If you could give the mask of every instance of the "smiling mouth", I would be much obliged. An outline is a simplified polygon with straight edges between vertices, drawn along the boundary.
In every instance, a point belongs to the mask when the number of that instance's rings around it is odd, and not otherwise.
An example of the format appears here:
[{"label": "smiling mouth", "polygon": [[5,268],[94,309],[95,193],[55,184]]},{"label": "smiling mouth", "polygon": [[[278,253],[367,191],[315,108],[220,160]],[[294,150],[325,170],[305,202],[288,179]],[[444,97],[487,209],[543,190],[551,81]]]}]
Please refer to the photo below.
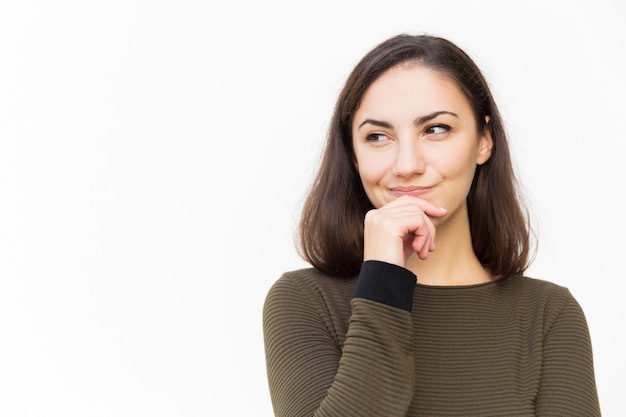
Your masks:
[{"label": "smiling mouth", "polygon": [[432,187],[396,187],[388,189],[394,196],[398,197],[406,195],[417,197],[422,197],[432,189]]}]

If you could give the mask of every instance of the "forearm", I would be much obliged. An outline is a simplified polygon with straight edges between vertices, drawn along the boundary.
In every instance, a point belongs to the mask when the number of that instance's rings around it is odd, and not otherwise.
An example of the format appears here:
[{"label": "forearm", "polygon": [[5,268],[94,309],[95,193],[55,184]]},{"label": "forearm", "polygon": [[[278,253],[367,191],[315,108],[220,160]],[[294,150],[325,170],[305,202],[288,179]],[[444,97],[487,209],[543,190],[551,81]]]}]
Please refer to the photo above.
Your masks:
[{"label": "forearm", "polygon": [[343,417],[371,415],[404,416],[413,396],[414,361],[412,351],[412,325],[409,310],[370,299],[370,295],[391,294],[390,302],[399,302],[405,307],[412,296],[412,291],[398,298],[396,293],[406,292],[406,285],[412,278],[403,277],[405,284],[393,285],[391,291],[381,290],[380,285],[385,285],[385,278],[397,284],[396,277],[378,275],[390,273],[386,266],[372,269],[370,264],[369,276],[360,281],[351,304],[352,312],[343,346],[338,346],[330,328],[310,308],[310,300],[300,292],[293,289],[282,289],[283,294],[271,293],[266,306],[264,317],[268,374],[272,399],[277,416],[308,416]]},{"label": "forearm", "polygon": [[397,416],[404,416],[413,396],[414,384],[414,361],[412,351],[411,324],[409,313],[394,308],[392,312],[390,307],[370,300],[356,299],[352,302],[353,311],[348,332],[340,361],[332,384],[328,390],[328,394],[314,415],[327,417],[376,415]]}]

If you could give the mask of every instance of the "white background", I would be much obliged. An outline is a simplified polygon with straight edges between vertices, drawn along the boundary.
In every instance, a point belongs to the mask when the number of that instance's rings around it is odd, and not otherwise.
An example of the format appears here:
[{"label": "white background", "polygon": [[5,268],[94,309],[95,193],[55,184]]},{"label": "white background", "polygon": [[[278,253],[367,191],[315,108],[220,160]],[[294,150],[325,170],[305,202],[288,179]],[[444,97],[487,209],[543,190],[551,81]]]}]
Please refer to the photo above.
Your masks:
[{"label": "white background", "polygon": [[623,8],[618,0],[574,1],[319,1],[309,3],[289,1],[0,1],[0,416],[272,416],[262,345],[261,311],[265,293],[282,272],[305,266],[294,251],[293,234],[299,208],[316,166],[334,101],[349,71],[361,56],[383,39],[401,32],[444,35],[466,50],[486,73],[507,124],[517,168],[527,190],[540,240],[538,256],[528,274],[568,286],[586,311],[592,335],[601,405],[605,416],[619,416],[623,401],[625,365],[624,306],[624,157],[626,100]]}]

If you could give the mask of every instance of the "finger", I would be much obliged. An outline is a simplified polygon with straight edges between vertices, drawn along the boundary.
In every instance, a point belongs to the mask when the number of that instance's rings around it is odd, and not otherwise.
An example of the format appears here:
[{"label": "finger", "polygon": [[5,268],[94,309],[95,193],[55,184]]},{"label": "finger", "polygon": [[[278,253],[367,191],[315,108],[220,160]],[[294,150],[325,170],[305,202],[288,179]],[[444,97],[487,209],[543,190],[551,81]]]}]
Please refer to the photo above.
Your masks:
[{"label": "finger", "polygon": [[414,235],[414,237],[412,241],[412,247],[415,253],[422,254],[424,253],[424,248],[429,246],[429,243],[427,246],[428,240],[428,236],[426,235]]},{"label": "finger", "polygon": [[416,236],[413,242],[413,247],[415,252],[419,258],[423,260],[427,259],[428,255],[429,255],[433,240],[431,235],[424,235],[422,236]]},{"label": "finger", "polygon": [[412,247],[415,253],[422,259],[426,259],[430,252],[434,251],[435,241],[435,236],[436,232],[435,228],[427,217],[425,216],[424,227],[412,233],[414,237],[412,243]]},{"label": "finger", "polygon": [[448,213],[446,209],[436,204],[424,199],[418,197],[405,195],[407,196],[402,196],[394,200],[387,205],[387,207],[400,206],[410,206],[417,205],[423,212],[429,216],[439,218],[444,216]]},{"label": "finger", "polygon": [[445,208],[432,204],[433,207],[424,210],[425,213],[430,216],[439,218],[443,217],[447,214],[447,210]]}]

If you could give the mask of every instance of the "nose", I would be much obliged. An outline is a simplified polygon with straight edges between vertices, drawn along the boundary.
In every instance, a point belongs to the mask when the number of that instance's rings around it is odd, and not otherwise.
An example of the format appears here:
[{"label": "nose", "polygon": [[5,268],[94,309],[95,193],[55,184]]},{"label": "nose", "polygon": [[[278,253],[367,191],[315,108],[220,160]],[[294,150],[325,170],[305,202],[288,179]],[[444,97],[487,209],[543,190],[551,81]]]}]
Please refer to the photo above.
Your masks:
[{"label": "nose", "polygon": [[403,177],[409,177],[413,175],[420,174],[424,172],[426,164],[425,163],[423,151],[418,139],[411,137],[399,139],[397,143],[398,144],[395,162],[392,171],[393,175]]}]

